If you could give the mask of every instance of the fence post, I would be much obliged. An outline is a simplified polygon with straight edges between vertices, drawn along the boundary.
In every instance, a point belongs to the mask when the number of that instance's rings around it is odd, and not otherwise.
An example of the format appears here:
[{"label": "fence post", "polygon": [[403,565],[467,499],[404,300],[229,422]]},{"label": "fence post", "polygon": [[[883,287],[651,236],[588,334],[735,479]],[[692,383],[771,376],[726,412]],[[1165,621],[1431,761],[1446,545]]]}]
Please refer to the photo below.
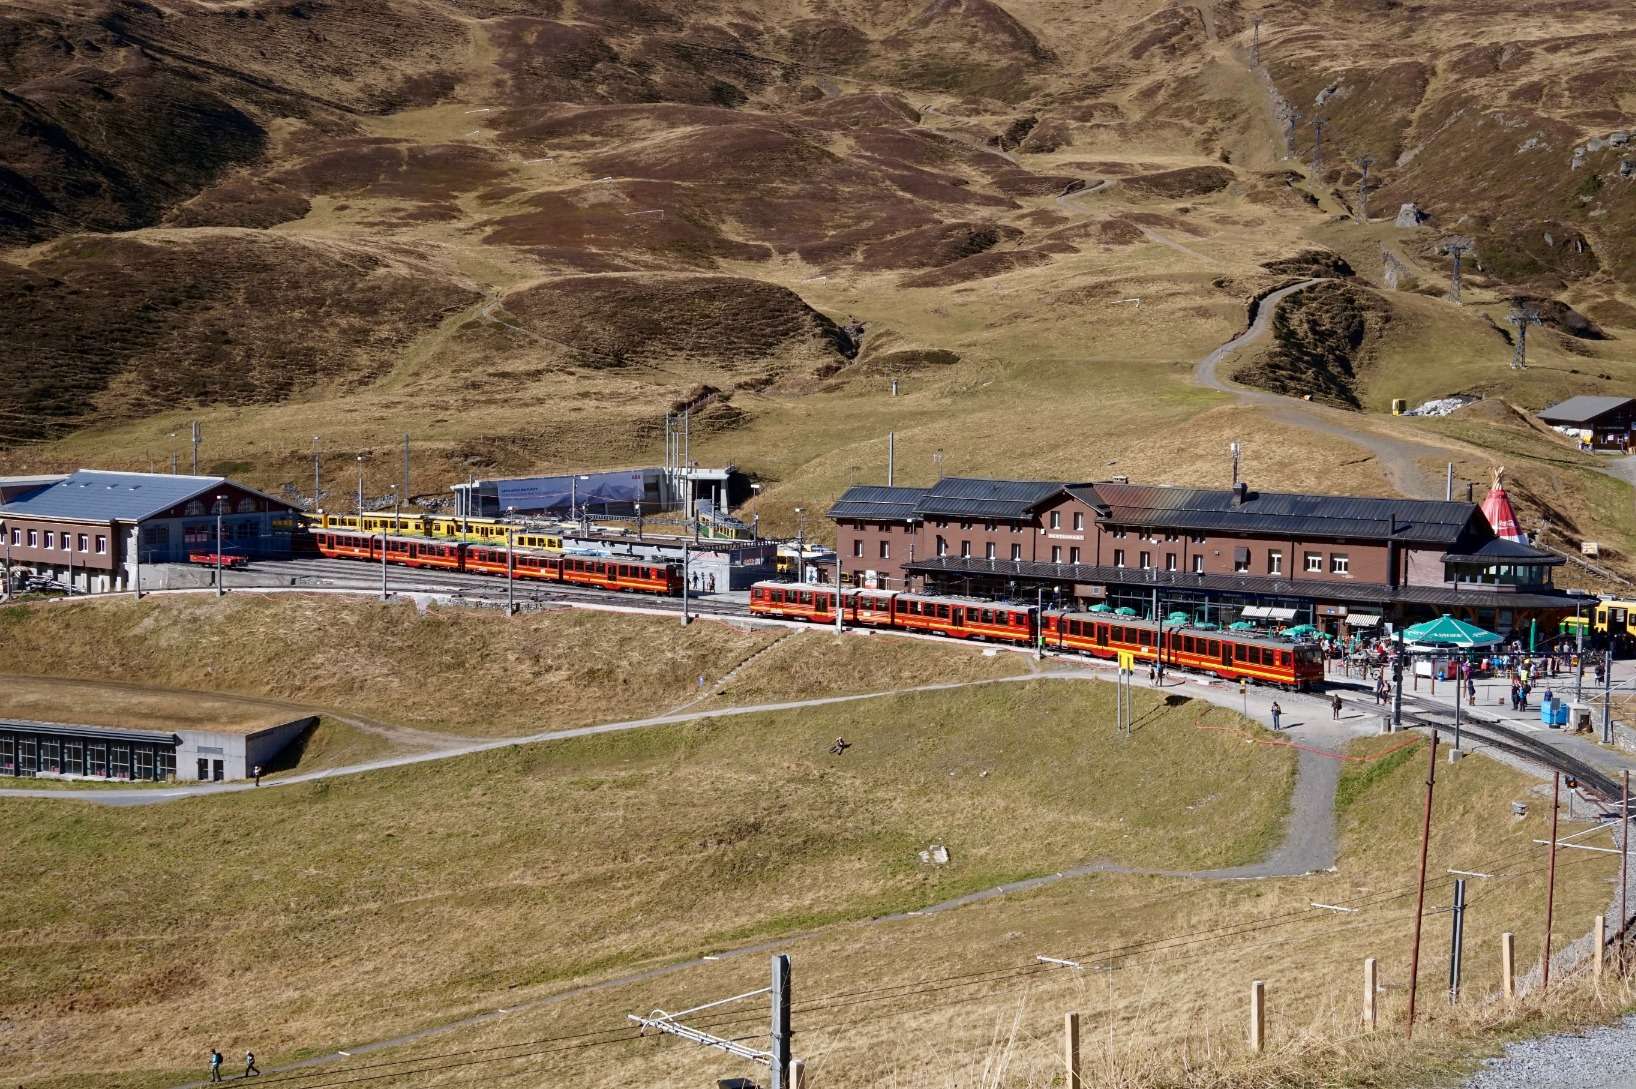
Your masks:
[{"label": "fence post", "polygon": [[1265,1007],[1265,983],[1260,980],[1254,980],[1251,987],[1249,1038],[1250,1052],[1258,1054],[1264,1050],[1266,1036]]},{"label": "fence post", "polygon": [[1083,1085],[1080,1054],[1080,1021],[1078,1012],[1065,1013],[1064,1024],[1064,1058],[1067,1075],[1066,1085],[1067,1089],[1082,1089]]},{"label": "fence post", "polygon": [[1377,1009],[1376,1005],[1377,989],[1377,963],[1375,958],[1371,957],[1364,960],[1363,1022],[1366,1029],[1374,1029],[1377,1024]]},{"label": "fence post", "polygon": [[1594,931],[1595,940],[1594,963],[1594,977],[1599,984],[1603,976],[1606,944],[1606,916],[1599,913],[1595,918]]},{"label": "fence post", "polygon": [[1505,999],[1511,999],[1515,997],[1515,938],[1513,933],[1507,932],[1501,934],[1501,947],[1503,992]]}]

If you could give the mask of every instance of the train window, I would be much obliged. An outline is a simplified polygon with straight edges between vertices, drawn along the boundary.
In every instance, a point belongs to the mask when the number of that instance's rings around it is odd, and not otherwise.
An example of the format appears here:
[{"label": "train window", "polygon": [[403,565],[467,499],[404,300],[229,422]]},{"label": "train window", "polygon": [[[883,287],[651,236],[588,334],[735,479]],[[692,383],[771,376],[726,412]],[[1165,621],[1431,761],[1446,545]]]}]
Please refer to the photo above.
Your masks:
[{"label": "train window", "polygon": [[1210,640],[1208,643],[1208,648],[1207,652],[1209,656],[1214,657],[1219,656],[1220,650],[1219,640]]}]

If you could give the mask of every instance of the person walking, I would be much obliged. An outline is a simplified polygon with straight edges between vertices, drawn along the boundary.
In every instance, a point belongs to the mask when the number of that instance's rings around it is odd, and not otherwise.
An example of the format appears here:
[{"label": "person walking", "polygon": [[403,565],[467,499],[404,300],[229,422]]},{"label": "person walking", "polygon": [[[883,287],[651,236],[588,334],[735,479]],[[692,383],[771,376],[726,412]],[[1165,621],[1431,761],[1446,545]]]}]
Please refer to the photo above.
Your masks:
[{"label": "person walking", "polygon": [[247,1050],[245,1054],[245,1072],[244,1077],[259,1076],[261,1073],[255,1062],[255,1057],[252,1051]]},{"label": "person walking", "polygon": [[1339,694],[1335,693],[1331,697],[1332,720],[1339,721],[1341,717],[1343,702]]},{"label": "person walking", "polygon": [[220,1052],[212,1047],[209,1061],[210,1081],[214,1083],[222,1081],[221,1068],[223,1058]]},{"label": "person walking", "polygon": [[253,773],[254,785],[258,787],[261,779],[263,770],[261,764],[256,764],[253,768]]},{"label": "person walking", "polygon": [[1281,730],[1281,722],[1282,708],[1276,700],[1271,704],[1270,711],[1272,726],[1275,732]]}]

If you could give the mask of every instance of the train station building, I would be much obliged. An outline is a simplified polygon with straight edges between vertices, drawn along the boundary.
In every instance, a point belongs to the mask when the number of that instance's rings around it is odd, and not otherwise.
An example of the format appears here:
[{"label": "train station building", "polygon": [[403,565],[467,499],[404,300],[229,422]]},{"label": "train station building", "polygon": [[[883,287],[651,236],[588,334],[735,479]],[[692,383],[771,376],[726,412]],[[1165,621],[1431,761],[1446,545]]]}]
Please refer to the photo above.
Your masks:
[{"label": "train station building", "polygon": [[216,781],[246,779],[257,764],[267,768],[292,741],[316,723],[311,717],[252,724],[223,724],[210,728],[151,728],[40,721],[20,718],[0,718],[0,776],[76,780],[141,781]]},{"label": "train station building", "polygon": [[56,478],[41,478],[30,486],[14,488],[0,505],[0,537],[7,572],[27,572],[83,592],[104,592],[137,588],[141,565],[185,562],[191,553],[215,553],[219,538],[223,553],[257,557],[288,557],[296,524],[293,506],[222,477],[81,470]]},{"label": "train station building", "polygon": [[1557,554],[1498,537],[1477,505],[1465,502],[1330,496],[1258,491],[1244,485],[1224,490],[1139,485],[1123,480],[1085,483],[946,478],[927,488],[856,486],[830,508],[846,583],[1015,599],[1130,607],[1145,615],[1189,610],[1196,618],[1224,624],[1240,618],[1310,623],[1337,636],[1376,630],[1384,623],[1410,623],[1449,613],[1500,633],[1525,632],[1534,620],[1545,634],[1591,599],[1556,588],[1553,571],[1565,561]]}]

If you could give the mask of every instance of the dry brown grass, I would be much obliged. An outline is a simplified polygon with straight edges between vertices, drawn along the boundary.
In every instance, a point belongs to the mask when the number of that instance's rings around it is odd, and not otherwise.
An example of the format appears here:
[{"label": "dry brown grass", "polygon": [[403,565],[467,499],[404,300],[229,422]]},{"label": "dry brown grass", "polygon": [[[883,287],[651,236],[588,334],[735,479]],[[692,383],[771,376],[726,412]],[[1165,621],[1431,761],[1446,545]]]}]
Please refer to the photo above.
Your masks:
[{"label": "dry brown grass", "polygon": [[[1012,911],[1009,905],[960,910],[941,919],[856,928],[846,923],[1098,857],[1168,866],[1227,865],[1258,856],[1278,831],[1293,764],[1290,753],[1192,727],[1237,717],[1193,702],[1168,709],[1140,693],[1146,726],[1123,743],[1110,731],[1111,687],[1040,681],[735,718],[525,747],[340,780],[137,810],[105,810],[40,802],[0,802],[10,828],[0,900],[10,966],[0,990],[0,1014],[17,1027],[0,1046],[0,1065],[26,1079],[101,1068],[129,1075],[186,1067],[205,1042],[245,1042],[267,1058],[382,1035],[475,1009],[509,1006],[580,979],[820,926],[835,974],[804,986],[827,989],[858,968],[848,933],[881,950],[904,940],[908,959],[867,973],[882,980],[922,968],[918,935]],[[117,865],[133,843],[145,844],[142,862],[111,883],[81,880]],[[954,857],[944,868],[917,864],[917,849],[946,842]],[[988,937],[939,954],[958,961],[993,954]],[[841,759],[825,753],[830,739],[843,731],[855,746]],[[1082,903],[1082,886],[1047,900]]]},{"label": "dry brown grass", "polygon": [[285,706],[201,692],[155,691],[116,682],[67,680],[34,676],[4,675],[0,677],[0,717],[148,729],[186,729],[225,732],[249,732],[300,717]]},{"label": "dry brown grass", "polygon": [[[1499,1015],[1479,1003],[1498,988],[1498,934],[1515,930],[1522,966],[1537,958],[1543,901],[1543,851],[1531,845],[1546,820],[1533,781],[1480,757],[1440,767],[1420,996],[1422,1025],[1412,1050],[1401,1042],[1425,746],[1398,760],[1357,766],[1350,772],[1339,871],[1303,878],[1205,885],[1169,879],[1102,875],[937,915],[876,925],[841,925],[783,943],[795,963],[797,1054],[807,1059],[814,1086],[1046,1086],[1058,1073],[1061,1013],[1081,1011],[1088,1072],[1100,1083],[1120,1087],[1374,1084],[1423,1085],[1470,1062],[1506,1034],[1606,1012],[1627,999],[1615,988],[1595,1003],[1575,991]],[[385,1069],[414,1089],[511,1074],[590,1085],[695,1083],[749,1072],[737,1060],[672,1041],[609,1042],[586,1047],[521,1043],[602,1030],[615,1037],[626,1013],[661,1006],[676,1008],[756,987],[765,980],[765,961],[760,956],[696,966],[676,975],[573,998],[368,1060],[404,1062]],[[1606,855],[1565,857],[1559,873],[1556,948],[1585,932],[1608,901],[1610,864]],[[1451,1009],[1443,997],[1450,867],[1494,873],[1492,881],[1474,881],[1467,921],[1466,1004]],[[1267,980],[1271,1015],[1270,1055],[1259,1062],[1246,1058],[1242,1031],[1249,981]],[[1355,1028],[1364,956],[1380,959],[1380,1031],[1367,1039]],[[761,1025],[754,1002],[743,1010],[702,1015],[698,1020],[739,1018],[732,1031],[753,1034]],[[475,1067],[443,1070],[447,1060],[412,1059],[480,1047]],[[1047,970],[1033,959],[1043,953],[1114,970]],[[1312,909],[1312,901],[1359,905],[1355,916]],[[1519,797],[1533,801],[1528,819],[1512,821],[1508,804]],[[338,1063],[328,1077],[338,1078],[359,1064]],[[1101,805],[1099,792],[1089,791],[1081,804]],[[1363,753],[1395,741],[1361,743]],[[1156,784],[1149,796],[1175,799]]]}]

